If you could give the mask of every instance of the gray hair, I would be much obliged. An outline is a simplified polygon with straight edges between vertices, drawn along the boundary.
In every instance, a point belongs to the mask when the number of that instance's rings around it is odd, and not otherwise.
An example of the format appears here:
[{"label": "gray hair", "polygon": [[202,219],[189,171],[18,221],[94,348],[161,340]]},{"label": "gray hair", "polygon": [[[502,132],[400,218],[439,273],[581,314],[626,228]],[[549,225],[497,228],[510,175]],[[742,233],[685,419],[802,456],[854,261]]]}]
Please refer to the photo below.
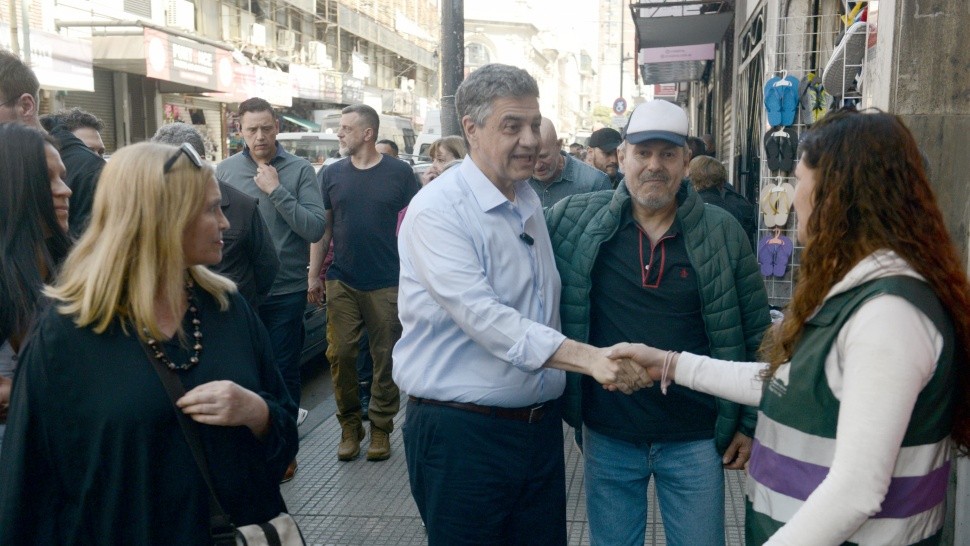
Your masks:
[{"label": "gray hair", "polygon": [[151,139],[151,141],[169,144],[179,146],[184,143],[188,143],[198,152],[201,157],[206,158],[205,145],[201,133],[196,129],[190,125],[179,122],[162,125]]},{"label": "gray hair", "polygon": [[495,63],[482,66],[470,74],[458,88],[455,97],[456,108],[459,120],[468,115],[476,126],[481,126],[491,113],[492,103],[497,98],[539,97],[539,90],[535,79],[526,71],[520,68],[502,64]]}]

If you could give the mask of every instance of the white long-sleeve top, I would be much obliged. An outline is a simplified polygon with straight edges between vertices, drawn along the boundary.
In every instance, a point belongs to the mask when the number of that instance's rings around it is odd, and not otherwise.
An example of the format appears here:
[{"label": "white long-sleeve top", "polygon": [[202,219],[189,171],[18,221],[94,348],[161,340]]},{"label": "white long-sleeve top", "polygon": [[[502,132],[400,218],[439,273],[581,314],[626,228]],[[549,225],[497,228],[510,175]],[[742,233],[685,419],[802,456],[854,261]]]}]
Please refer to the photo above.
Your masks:
[{"label": "white long-sleeve top", "polygon": [[[878,513],[887,492],[901,444],[917,397],[932,377],[943,346],[943,337],[930,319],[909,302],[897,296],[881,295],[863,304],[843,326],[825,361],[825,374],[830,388],[840,403],[833,461],[828,475],[797,512],[767,543],[773,546],[816,546],[843,543],[871,516]],[[756,406],[761,402],[762,384],[759,375],[765,363],[729,363],[684,352],[678,359],[676,381],[686,387],[744,404]],[[923,279],[902,258],[892,251],[878,251],[863,260],[828,292],[826,299],[877,278],[900,275]]]}]

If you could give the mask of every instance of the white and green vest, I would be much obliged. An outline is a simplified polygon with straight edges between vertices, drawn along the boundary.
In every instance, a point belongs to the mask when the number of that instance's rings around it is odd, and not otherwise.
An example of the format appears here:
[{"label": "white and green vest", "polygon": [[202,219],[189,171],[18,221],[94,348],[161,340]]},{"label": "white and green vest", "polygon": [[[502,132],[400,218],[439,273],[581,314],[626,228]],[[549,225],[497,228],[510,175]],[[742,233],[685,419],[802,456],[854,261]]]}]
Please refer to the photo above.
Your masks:
[{"label": "white and green vest", "polygon": [[766,387],[762,397],[747,483],[746,543],[760,545],[788,521],[826,477],[833,459],[840,403],[829,387],[824,368],[825,360],[842,327],[860,306],[876,295],[890,294],[905,298],[930,319],[943,336],[944,344],[933,376],[918,397],[897,460],[889,490],[879,513],[868,519],[846,543],[891,545],[938,544],[944,517],[944,503],[950,469],[951,446],[949,438],[952,421],[954,331],[949,317],[933,291],[925,282],[910,277],[896,276],[875,280],[830,298],[807,324],[790,363],[781,366]]}]

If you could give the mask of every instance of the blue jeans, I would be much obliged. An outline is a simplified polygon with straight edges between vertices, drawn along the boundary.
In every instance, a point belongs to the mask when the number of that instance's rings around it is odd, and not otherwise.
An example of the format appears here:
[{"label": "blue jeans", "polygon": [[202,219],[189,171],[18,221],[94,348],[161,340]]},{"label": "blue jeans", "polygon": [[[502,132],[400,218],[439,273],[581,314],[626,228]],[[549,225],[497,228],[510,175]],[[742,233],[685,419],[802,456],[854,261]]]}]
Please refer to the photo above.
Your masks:
[{"label": "blue jeans", "polygon": [[268,296],[259,307],[258,314],[268,332],[275,360],[289,394],[299,408],[301,384],[300,373],[300,363],[305,334],[303,316],[307,301],[306,290],[294,293]]},{"label": "blue jeans", "polygon": [[724,476],[720,457],[715,449],[714,440],[633,444],[601,434],[584,427],[585,487],[591,546],[643,546],[647,520],[647,492],[649,480],[653,475],[668,546],[724,546]]}]

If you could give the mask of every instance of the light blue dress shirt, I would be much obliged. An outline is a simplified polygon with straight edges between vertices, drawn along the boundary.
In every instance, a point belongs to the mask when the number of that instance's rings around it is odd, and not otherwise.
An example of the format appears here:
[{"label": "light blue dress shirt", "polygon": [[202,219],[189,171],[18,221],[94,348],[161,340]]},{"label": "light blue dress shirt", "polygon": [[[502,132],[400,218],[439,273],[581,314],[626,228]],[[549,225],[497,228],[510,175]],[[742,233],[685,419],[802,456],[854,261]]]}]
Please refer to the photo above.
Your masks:
[{"label": "light blue dress shirt", "polygon": [[552,206],[560,200],[568,196],[572,195],[613,189],[609,177],[604,173],[567,154],[560,152],[565,161],[563,169],[558,178],[544,183],[530,177],[529,181],[530,185],[538,194],[542,207],[547,208]]},{"label": "light blue dress shirt", "polygon": [[[565,372],[541,367],[565,340],[560,330],[559,304],[561,284],[538,196],[525,180],[515,183],[515,202],[510,202],[481,172],[469,155],[458,167],[450,169],[414,196],[402,225],[398,241],[401,264],[398,307],[403,333],[393,352],[393,379],[404,392],[417,397],[504,407],[522,407],[559,398],[565,387]],[[519,236],[525,232],[534,241],[530,246]]]}]

